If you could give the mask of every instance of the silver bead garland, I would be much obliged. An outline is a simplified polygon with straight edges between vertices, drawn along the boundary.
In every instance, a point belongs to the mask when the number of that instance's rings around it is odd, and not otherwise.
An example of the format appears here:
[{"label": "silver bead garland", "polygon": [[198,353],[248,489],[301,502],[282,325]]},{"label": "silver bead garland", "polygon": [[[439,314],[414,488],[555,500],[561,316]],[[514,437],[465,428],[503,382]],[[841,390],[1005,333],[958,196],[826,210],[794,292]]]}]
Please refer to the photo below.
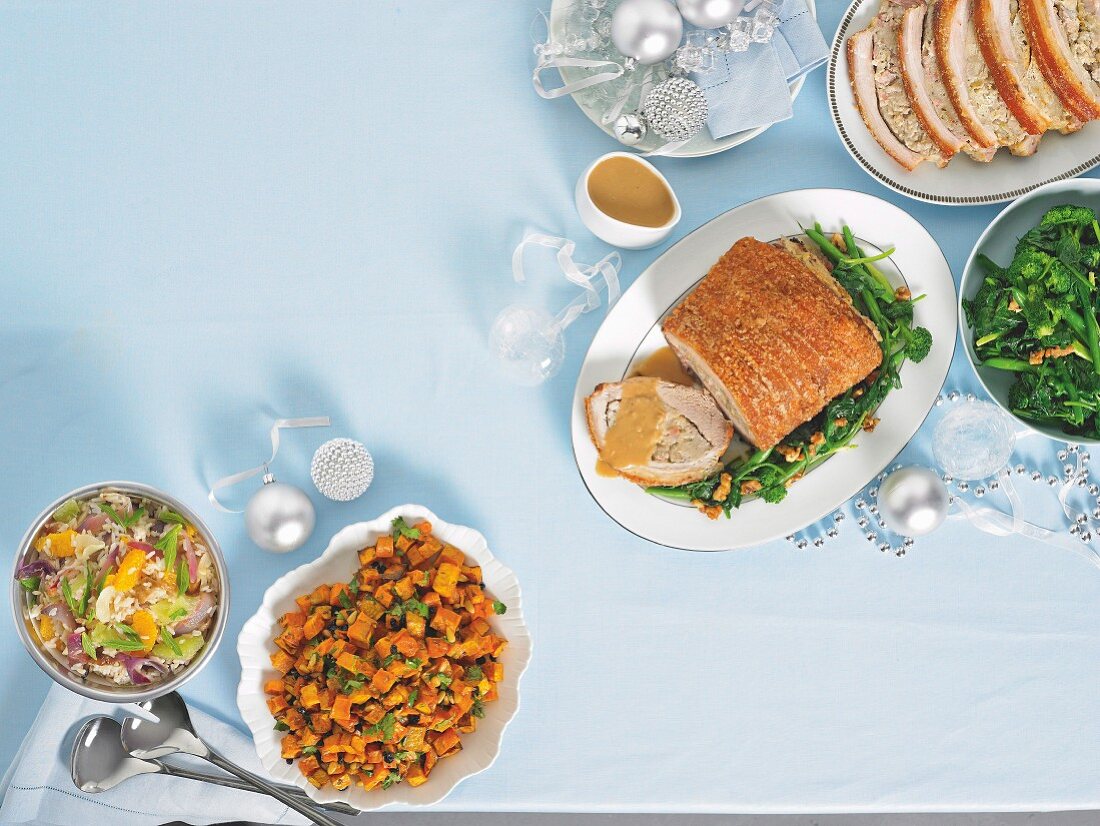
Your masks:
[{"label": "silver bead garland", "polygon": [[[1100,485],[1090,480],[1090,454],[1075,443],[1068,443],[1056,453],[1062,472],[1061,477],[1028,467],[1021,463],[1004,467],[994,476],[971,483],[966,480],[956,480],[946,472],[939,473],[949,491],[949,503],[954,504],[956,495],[970,493],[976,498],[998,493],[1002,486],[999,478],[1028,479],[1049,488],[1068,486],[1084,488],[1095,503],[1090,512],[1078,512],[1068,520],[1067,532],[1087,544],[1100,534]],[[856,514],[855,523],[864,533],[865,540],[883,553],[891,552],[898,557],[903,556],[916,545],[913,537],[897,537],[887,529],[880,533],[884,526],[878,515],[876,500],[879,485],[894,471],[903,466],[895,464],[875,477],[862,492],[822,521],[785,538],[797,549],[804,550],[811,545],[820,548],[840,535],[840,526],[847,520],[844,508],[851,507]],[[953,390],[936,398],[934,407],[942,407],[946,402],[975,401],[976,395]],[[956,493],[950,492],[953,485]]]}]

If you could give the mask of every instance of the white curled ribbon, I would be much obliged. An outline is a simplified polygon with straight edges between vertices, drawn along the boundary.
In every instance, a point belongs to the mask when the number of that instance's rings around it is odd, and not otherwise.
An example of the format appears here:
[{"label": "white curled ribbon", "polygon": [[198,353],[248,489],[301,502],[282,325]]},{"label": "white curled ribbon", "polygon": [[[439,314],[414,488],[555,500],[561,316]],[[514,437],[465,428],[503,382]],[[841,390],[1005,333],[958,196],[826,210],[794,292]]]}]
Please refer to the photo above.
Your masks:
[{"label": "white curled ribbon", "polygon": [[964,516],[979,529],[996,536],[1006,536],[1017,534],[1057,547],[1072,551],[1095,566],[1100,567],[1100,557],[1092,547],[1070,536],[1044,528],[1022,520],[1014,512],[1011,516],[988,506],[975,507],[960,497],[955,497],[955,502]]},{"label": "white curled ribbon", "polygon": [[286,419],[277,419],[270,430],[271,454],[269,460],[256,467],[221,478],[214,483],[208,492],[208,497],[211,503],[219,510],[226,513],[242,513],[243,510],[230,509],[222,504],[216,497],[217,491],[229,487],[267,471],[269,465],[274,462],[280,446],[280,430],[285,429],[316,427],[326,427],[330,425],[329,416]]},{"label": "white curled ribbon", "polygon": [[577,263],[573,257],[576,245],[572,240],[540,233],[530,233],[518,244],[513,253],[512,266],[513,277],[517,283],[525,283],[524,254],[528,246],[535,245],[557,250],[556,259],[562,273],[568,281],[582,288],[582,294],[563,309],[555,321],[555,326],[562,330],[570,325],[579,315],[601,307],[600,293],[596,285],[598,279],[602,279],[606,287],[608,308],[613,306],[621,294],[618,276],[622,263],[620,252],[614,251],[592,265]]},{"label": "white curled ribbon", "polygon": [[[556,99],[604,83],[614,80],[623,75],[625,70],[623,66],[611,60],[597,60],[582,58],[559,56],[540,55],[534,71],[532,80],[536,92],[544,99]],[[548,89],[542,84],[541,73],[549,69],[569,68],[569,67],[605,70],[565,84],[559,87]]]}]

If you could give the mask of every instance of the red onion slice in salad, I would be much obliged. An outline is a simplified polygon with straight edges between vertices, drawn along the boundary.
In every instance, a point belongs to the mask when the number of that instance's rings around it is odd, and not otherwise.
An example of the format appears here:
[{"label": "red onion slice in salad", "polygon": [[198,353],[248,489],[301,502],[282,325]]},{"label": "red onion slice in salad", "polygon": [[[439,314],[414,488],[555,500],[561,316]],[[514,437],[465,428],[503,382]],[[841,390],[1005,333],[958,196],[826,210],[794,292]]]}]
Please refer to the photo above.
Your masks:
[{"label": "red onion slice in salad", "polygon": [[216,605],[216,601],[212,593],[204,592],[199,596],[194,610],[175,624],[172,629],[173,636],[177,636],[190,633],[199,629],[203,624],[214,612]]},{"label": "red onion slice in salad", "polygon": [[[42,613],[61,625],[66,629],[70,631],[76,627],[76,623],[75,618],[71,610],[64,603],[53,603],[42,608]],[[78,634],[77,639],[77,647],[80,647]]]},{"label": "red onion slice in salad", "polygon": [[189,581],[193,587],[197,585],[198,579],[198,558],[193,545],[188,535],[184,531],[182,534],[184,551],[187,559],[188,567]]},{"label": "red onion slice in salad", "polygon": [[79,663],[88,663],[91,661],[83,649],[81,639],[82,635],[78,632],[74,632],[69,634],[66,640],[66,655],[69,662],[70,666]]},{"label": "red onion slice in salad", "polygon": [[99,514],[93,514],[86,517],[79,525],[77,530],[81,532],[85,532],[93,534],[98,534],[103,528],[108,518],[107,514],[103,513]]},{"label": "red onion slice in salad", "polygon": [[155,672],[155,676],[161,676],[169,671],[167,667],[149,658],[138,657],[119,652],[115,657],[126,669],[132,683],[136,685],[146,685],[153,681],[147,671]]},{"label": "red onion slice in salad", "polygon": [[39,559],[20,566],[16,573],[16,578],[20,579],[37,575],[44,575],[56,573],[57,569],[53,564],[43,559]]}]

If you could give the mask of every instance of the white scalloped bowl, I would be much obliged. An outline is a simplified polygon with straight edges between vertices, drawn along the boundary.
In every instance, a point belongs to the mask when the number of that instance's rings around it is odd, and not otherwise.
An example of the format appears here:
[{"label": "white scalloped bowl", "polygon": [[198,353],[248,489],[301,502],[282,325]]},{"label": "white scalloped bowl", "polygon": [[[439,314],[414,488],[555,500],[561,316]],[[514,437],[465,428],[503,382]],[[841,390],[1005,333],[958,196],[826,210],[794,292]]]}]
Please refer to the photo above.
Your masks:
[{"label": "white scalloped bowl", "polygon": [[[490,767],[499,753],[504,730],[519,709],[519,682],[531,656],[532,642],[522,615],[520,586],[513,572],[493,556],[483,535],[470,528],[446,523],[422,505],[406,505],[395,508],[370,522],[355,523],[337,532],[321,556],[281,577],[266,592],[259,610],[245,624],[237,641],[242,670],[237,697],[238,707],[253,736],[262,764],[273,779],[298,786],[319,803],[343,801],[365,812],[393,804],[420,806],[438,803],[462,781]],[[295,609],[294,599],[321,584],[348,581],[358,568],[357,552],[391,531],[391,521],[399,515],[411,522],[427,520],[433,524],[433,534],[458,548],[480,565],[487,590],[507,606],[507,613],[493,618],[499,632],[509,641],[501,660],[506,675],[498,687],[499,699],[486,705],[476,732],[462,736],[462,752],[438,761],[426,783],[414,789],[403,782],[386,790],[367,791],[355,784],[344,791],[314,788],[293,764],[288,765],[280,754],[281,733],[274,730],[262,683],[277,676],[268,656],[275,650],[273,640],[278,631],[278,616]]]}]

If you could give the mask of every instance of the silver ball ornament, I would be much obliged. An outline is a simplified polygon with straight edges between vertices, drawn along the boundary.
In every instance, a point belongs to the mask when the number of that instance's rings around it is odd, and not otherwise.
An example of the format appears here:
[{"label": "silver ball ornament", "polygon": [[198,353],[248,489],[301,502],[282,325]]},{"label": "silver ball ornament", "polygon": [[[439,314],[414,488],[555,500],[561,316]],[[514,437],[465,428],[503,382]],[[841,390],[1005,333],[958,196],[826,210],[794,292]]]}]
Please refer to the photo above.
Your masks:
[{"label": "silver ball ornament", "polygon": [[338,438],[327,441],[316,450],[311,463],[311,478],[320,493],[330,499],[343,502],[350,501],[362,495],[372,482],[374,474],[373,459],[362,443],[348,438]]},{"label": "silver ball ornament", "polygon": [[624,55],[646,65],[658,63],[670,57],[680,45],[683,33],[683,17],[670,0],[623,0],[613,12],[611,26],[611,38],[616,48]]},{"label": "silver ball ornament", "polygon": [[882,517],[892,531],[903,536],[921,536],[936,530],[946,519],[949,506],[949,499],[946,487],[937,473],[928,468],[912,466],[901,468],[891,473],[881,485],[877,502]]},{"label": "silver ball ornament", "polygon": [[631,146],[638,144],[645,138],[648,128],[643,120],[633,113],[625,113],[618,116],[612,124],[612,131],[617,140],[624,145]]},{"label": "silver ball ornament", "polygon": [[677,6],[681,14],[688,22],[697,27],[705,29],[719,28],[733,21],[741,12],[745,4],[743,0],[677,0]]},{"label": "silver ball ornament", "polygon": [[269,472],[263,478],[263,485],[251,498],[245,508],[244,515],[247,531],[250,537],[260,548],[275,553],[285,553],[298,549],[308,540],[314,529],[316,518],[314,507],[307,495],[298,487],[277,482]]}]

